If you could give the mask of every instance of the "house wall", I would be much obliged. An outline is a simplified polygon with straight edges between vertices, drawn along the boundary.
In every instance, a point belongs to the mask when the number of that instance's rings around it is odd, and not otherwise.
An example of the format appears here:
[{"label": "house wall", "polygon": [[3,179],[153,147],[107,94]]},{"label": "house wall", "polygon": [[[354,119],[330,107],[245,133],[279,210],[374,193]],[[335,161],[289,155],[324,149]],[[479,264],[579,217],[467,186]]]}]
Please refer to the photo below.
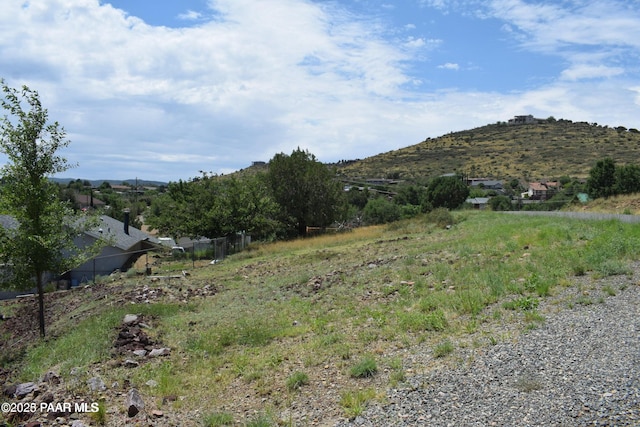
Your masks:
[{"label": "house wall", "polygon": [[[99,255],[70,271],[70,277],[73,283],[82,283],[94,280],[96,276],[106,276],[123,267],[133,255],[130,253],[141,249],[142,244],[139,243],[125,251],[119,248],[111,246],[107,246],[103,248]],[[82,245],[88,243],[87,239],[83,239]]]}]

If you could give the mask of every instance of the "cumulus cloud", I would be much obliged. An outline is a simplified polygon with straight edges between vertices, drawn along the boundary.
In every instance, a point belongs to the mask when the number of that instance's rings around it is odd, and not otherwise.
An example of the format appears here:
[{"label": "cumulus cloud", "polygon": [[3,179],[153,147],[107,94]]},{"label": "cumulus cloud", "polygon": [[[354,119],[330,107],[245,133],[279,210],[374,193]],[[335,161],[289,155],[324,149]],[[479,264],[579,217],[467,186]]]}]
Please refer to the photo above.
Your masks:
[{"label": "cumulus cloud", "polygon": [[459,64],[455,63],[446,63],[438,66],[438,68],[442,69],[453,70],[459,70]]},{"label": "cumulus cloud", "polygon": [[620,67],[609,67],[602,65],[589,65],[584,64],[580,65],[577,65],[565,70],[561,74],[561,78],[569,80],[591,79],[598,78],[607,78],[620,75],[624,73],[624,69]]},{"label": "cumulus cloud", "polygon": [[[0,17],[0,65],[7,83],[15,87],[24,83],[39,91],[51,117],[64,125],[72,142],[65,156],[81,165],[75,174],[88,178],[129,178],[137,176],[169,180],[194,176],[201,170],[220,172],[243,168],[255,160],[269,160],[276,152],[290,152],[297,147],[308,149],[324,162],[367,156],[413,144],[427,137],[507,119],[514,114],[528,113],[606,122],[605,116],[632,127],[638,110],[638,80],[619,84],[632,68],[624,56],[637,56],[640,22],[637,12],[618,1],[592,1],[581,7],[574,3],[536,3],[517,0],[471,1],[424,0],[422,6],[453,10],[469,9],[500,20],[521,49],[559,56],[567,65],[545,88],[519,92],[485,92],[448,89],[426,91],[424,83],[434,76],[414,71],[419,68],[460,70],[459,63],[441,61],[429,63],[429,55],[446,46],[445,36],[434,32],[417,33],[415,24],[402,24],[396,29],[374,17],[353,14],[336,2],[312,2],[304,0],[209,0],[209,10],[199,13],[188,11],[180,17],[198,24],[181,28],[154,26],[98,0],[36,0],[29,2],[7,2]],[[601,103],[604,93],[609,99],[608,111],[595,115],[597,101]],[[584,81],[601,78],[597,94]],[[413,37],[396,36],[411,29]]]}]

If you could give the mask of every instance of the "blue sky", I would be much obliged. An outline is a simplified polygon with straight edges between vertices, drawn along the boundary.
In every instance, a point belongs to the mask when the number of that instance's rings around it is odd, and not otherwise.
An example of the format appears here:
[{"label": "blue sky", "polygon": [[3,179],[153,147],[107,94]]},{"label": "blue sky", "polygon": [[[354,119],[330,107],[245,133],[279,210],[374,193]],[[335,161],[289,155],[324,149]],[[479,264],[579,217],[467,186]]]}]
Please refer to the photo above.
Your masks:
[{"label": "blue sky", "polygon": [[640,0],[407,0],[400,2],[372,0],[323,1],[319,0],[3,0],[0,22],[0,76],[13,88],[25,84],[38,92],[52,119],[62,123],[72,144],[63,153],[70,162],[79,165],[60,176],[88,179],[123,179],[186,180],[205,172],[228,173],[301,147],[325,162],[362,158],[415,144],[427,138],[507,120],[515,115],[529,114],[640,129]]}]

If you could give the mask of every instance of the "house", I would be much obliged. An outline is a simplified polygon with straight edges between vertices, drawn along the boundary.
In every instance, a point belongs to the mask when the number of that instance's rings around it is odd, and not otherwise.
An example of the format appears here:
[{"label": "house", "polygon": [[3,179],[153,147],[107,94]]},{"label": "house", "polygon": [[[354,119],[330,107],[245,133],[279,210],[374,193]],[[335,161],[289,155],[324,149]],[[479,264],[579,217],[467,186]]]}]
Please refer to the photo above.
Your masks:
[{"label": "house", "polygon": [[[125,270],[142,255],[149,251],[158,247],[158,241],[149,235],[133,227],[129,226],[126,212],[124,223],[108,216],[103,215],[99,217],[99,223],[98,227],[87,231],[75,239],[76,245],[81,248],[87,247],[93,244],[97,239],[102,238],[108,239],[108,245],[102,248],[99,254],[83,264],[63,274],[62,278],[68,280],[72,286],[81,283],[94,280],[96,276],[102,276],[110,274],[116,270]],[[18,222],[9,215],[0,215],[0,225],[6,229],[14,229],[18,228]],[[0,290],[0,300],[16,296],[26,292],[5,292]]]},{"label": "house", "polygon": [[472,205],[473,209],[479,210],[483,210],[488,206],[489,198],[481,197],[477,197],[475,198],[470,198],[466,199],[466,203]]},{"label": "house", "polygon": [[527,192],[523,194],[523,197],[527,197],[532,200],[547,200],[553,196],[559,189],[560,186],[558,182],[552,181],[547,182],[533,182],[529,183],[529,188]]},{"label": "house", "polygon": [[85,210],[90,208],[94,208],[98,209],[106,207],[106,203],[99,199],[94,197],[92,193],[91,195],[79,194],[79,193],[74,195],[75,200],[77,205],[80,209]]},{"label": "house", "polygon": [[155,238],[144,232],[129,225],[128,212],[125,212],[125,222],[120,221],[105,215],[100,215],[100,223],[98,227],[87,231],[76,239],[76,244],[80,247],[88,247],[100,238],[108,239],[109,245],[104,247],[99,254],[83,264],[69,271],[65,276],[73,284],[81,283],[94,280],[96,276],[108,275],[117,270],[126,270],[142,255],[151,250],[159,247],[159,241]]},{"label": "house", "polygon": [[508,120],[508,124],[511,125],[535,124],[538,124],[545,121],[545,119],[534,118],[533,115],[517,115],[519,116],[514,116],[514,118]]},{"label": "house", "polygon": [[495,191],[503,190],[503,185],[502,181],[485,178],[469,178],[468,181],[469,186],[474,187],[482,188],[486,190],[497,190]]}]

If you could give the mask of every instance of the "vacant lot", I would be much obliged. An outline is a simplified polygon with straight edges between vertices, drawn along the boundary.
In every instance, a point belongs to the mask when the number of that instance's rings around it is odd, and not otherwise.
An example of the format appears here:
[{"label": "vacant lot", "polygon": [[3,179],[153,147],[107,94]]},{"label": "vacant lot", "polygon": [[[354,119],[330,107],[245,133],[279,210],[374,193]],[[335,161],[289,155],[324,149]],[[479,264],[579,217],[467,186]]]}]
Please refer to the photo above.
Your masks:
[{"label": "vacant lot", "polygon": [[[129,419],[125,402],[130,388],[137,388],[145,402],[145,409],[128,421],[161,425],[327,425],[359,415],[370,401],[382,401],[388,388],[409,385],[409,378],[443,365],[458,366],[463,352],[515,339],[520,332],[533,329],[546,321],[539,305],[575,285],[575,277],[590,280],[629,273],[629,265],[640,254],[640,230],[635,226],[614,221],[591,221],[472,212],[456,212],[448,228],[430,216],[379,227],[362,228],[349,233],[254,247],[219,264],[159,261],[153,268],[154,278],[130,274],[106,278],[96,285],[48,297],[51,338],[39,343],[30,332],[33,309],[31,301],[4,303],[0,308],[10,319],[0,324],[5,384],[37,381],[47,372],[56,371],[61,384],[47,386],[56,400],[84,399],[101,403],[100,413],[77,415],[88,424],[123,425]],[[170,349],[169,353],[153,358],[136,356],[114,346],[126,314],[136,314],[152,347]],[[105,389],[92,390],[86,380],[100,378]],[[577,302],[560,298],[555,304],[561,308]],[[411,363],[417,353],[424,355],[418,363]]]}]

